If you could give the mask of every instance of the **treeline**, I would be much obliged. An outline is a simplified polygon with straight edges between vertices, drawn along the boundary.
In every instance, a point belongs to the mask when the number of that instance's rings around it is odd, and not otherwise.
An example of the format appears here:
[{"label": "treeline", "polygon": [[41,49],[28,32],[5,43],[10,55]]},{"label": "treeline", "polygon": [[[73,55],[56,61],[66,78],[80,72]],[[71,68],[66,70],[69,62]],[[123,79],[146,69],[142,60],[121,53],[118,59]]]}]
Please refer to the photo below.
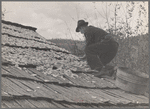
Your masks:
[{"label": "treeline", "polygon": [[149,34],[144,34],[146,35],[141,35],[132,37],[122,38],[118,38],[119,48],[117,55],[111,63],[111,64],[119,66],[123,66],[128,67],[133,69],[138,70],[142,72],[149,73]]}]

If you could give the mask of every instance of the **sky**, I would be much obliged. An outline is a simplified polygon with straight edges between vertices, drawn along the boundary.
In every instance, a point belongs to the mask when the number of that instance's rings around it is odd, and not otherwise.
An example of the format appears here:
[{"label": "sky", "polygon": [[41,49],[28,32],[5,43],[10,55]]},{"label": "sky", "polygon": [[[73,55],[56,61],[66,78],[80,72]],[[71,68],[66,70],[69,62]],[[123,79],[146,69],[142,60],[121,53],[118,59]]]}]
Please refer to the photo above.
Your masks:
[{"label": "sky", "polygon": [[[77,32],[75,32],[75,30],[77,26],[77,21],[82,19],[89,23],[89,25],[91,25],[105,29],[107,28],[106,17],[111,18],[114,16],[114,7],[116,3],[121,3],[122,5],[121,9],[118,9],[118,13],[121,17],[125,18],[125,8],[126,2],[117,2],[119,1],[113,2],[101,2],[103,1],[95,2],[90,2],[92,1],[86,2],[75,2],[69,1],[71,2],[49,1],[30,2],[24,1],[17,2],[7,1],[3,1],[2,4],[2,11],[6,10],[5,13],[4,20],[22,24],[23,25],[35,27],[37,28],[37,32],[41,35],[47,39],[53,39],[58,38],[67,39],[80,40],[84,40],[84,39],[83,35]],[[139,12],[135,11],[133,15],[134,16],[131,23],[132,27],[134,28],[136,24],[135,22],[138,17],[138,13]],[[144,24],[148,24],[148,14],[147,12],[146,17],[142,17]],[[148,11],[148,2],[144,2],[144,6]],[[138,8],[135,8],[135,10],[138,10]],[[113,5],[108,5],[111,3]]]}]

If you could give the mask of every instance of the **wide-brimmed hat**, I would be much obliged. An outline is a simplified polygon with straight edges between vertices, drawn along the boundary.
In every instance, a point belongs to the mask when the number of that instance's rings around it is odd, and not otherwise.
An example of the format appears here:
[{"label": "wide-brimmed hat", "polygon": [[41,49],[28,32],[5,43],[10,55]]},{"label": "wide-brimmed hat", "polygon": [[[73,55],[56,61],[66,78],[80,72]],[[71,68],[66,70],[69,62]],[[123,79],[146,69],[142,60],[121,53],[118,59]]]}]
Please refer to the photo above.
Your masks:
[{"label": "wide-brimmed hat", "polygon": [[82,26],[87,26],[88,24],[88,22],[86,22],[83,20],[79,20],[77,24],[76,32],[79,32],[79,28]]}]

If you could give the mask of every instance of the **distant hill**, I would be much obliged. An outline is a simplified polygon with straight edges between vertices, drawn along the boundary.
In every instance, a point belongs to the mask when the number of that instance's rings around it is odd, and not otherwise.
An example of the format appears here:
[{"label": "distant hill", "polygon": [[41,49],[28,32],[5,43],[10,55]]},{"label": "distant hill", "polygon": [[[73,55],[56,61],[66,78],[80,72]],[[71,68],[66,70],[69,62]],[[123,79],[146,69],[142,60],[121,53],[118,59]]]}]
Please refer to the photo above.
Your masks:
[{"label": "distant hill", "polygon": [[59,47],[64,48],[72,53],[72,54],[77,55],[79,56],[84,54],[83,49],[84,51],[85,42],[83,41],[74,40],[64,39],[48,39],[50,40],[46,40],[54,43]]}]

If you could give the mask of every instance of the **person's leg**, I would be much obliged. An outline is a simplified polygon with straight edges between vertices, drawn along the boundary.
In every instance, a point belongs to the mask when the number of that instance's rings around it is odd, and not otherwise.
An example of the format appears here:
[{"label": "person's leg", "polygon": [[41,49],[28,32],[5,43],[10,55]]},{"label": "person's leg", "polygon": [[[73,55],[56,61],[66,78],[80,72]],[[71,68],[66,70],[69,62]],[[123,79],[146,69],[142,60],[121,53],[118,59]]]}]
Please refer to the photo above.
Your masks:
[{"label": "person's leg", "polygon": [[90,66],[92,70],[97,69],[95,70],[101,71],[101,70],[103,66],[103,64],[99,56],[104,53],[107,52],[108,52],[108,44],[103,44],[99,42],[99,43],[94,44],[90,45],[89,46],[85,48],[86,58],[87,56],[87,62],[89,66]]},{"label": "person's leg", "polygon": [[116,43],[117,44],[113,43],[112,45],[111,43],[112,50],[102,54],[100,58],[102,62],[105,67],[104,67],[99,75],[97,75],[97,77],[101,77],[103,75],[111,76],[115,75],[116,69],[116,67],[114,66],[106,65],[111,62],[116,55],[118,50],[118,44]]},{"label": "person's leg", "polygon": [[85,52],[87,57],[87,61],[88,65],[92,68],[90,69],[95,69],[99,71],[101,71],[102,67],[108,63],[113,59],[116,54],[118,49],[118,44],[116,48],[116,44],[112,44],[114,45],[107,43],[95,43],[97,44],[93,44],[85,48]]},{"label": "person's leg", "polygon": [[98,59],[97,54],[90,54],[88,51],[86,54],[87,62],[90,67],[92,70],[96,68],[102,66],[100,67],[104,66],[102,64]]},{"label": "person's leg", "polygon": [[115,56],[116,56],[118,49],[118,44],[116,43],[115,43],[111,44],[111,46],[112,50],[109,51],[100,55],[100,58],[104,66],[105,66],[112,61]]},{"label": "person's leg", "polygon": [[99,61],[98,56],[98,52],[96,51],[98,51],[97,47],[98,49],[98,44],[93,44],[85,48],[86,58],[87,58],[87,62],[91,69],[94,70],[94,69],[99,67],[99,68],[103,67],[103,63],[102,65],[101,61]]}]

